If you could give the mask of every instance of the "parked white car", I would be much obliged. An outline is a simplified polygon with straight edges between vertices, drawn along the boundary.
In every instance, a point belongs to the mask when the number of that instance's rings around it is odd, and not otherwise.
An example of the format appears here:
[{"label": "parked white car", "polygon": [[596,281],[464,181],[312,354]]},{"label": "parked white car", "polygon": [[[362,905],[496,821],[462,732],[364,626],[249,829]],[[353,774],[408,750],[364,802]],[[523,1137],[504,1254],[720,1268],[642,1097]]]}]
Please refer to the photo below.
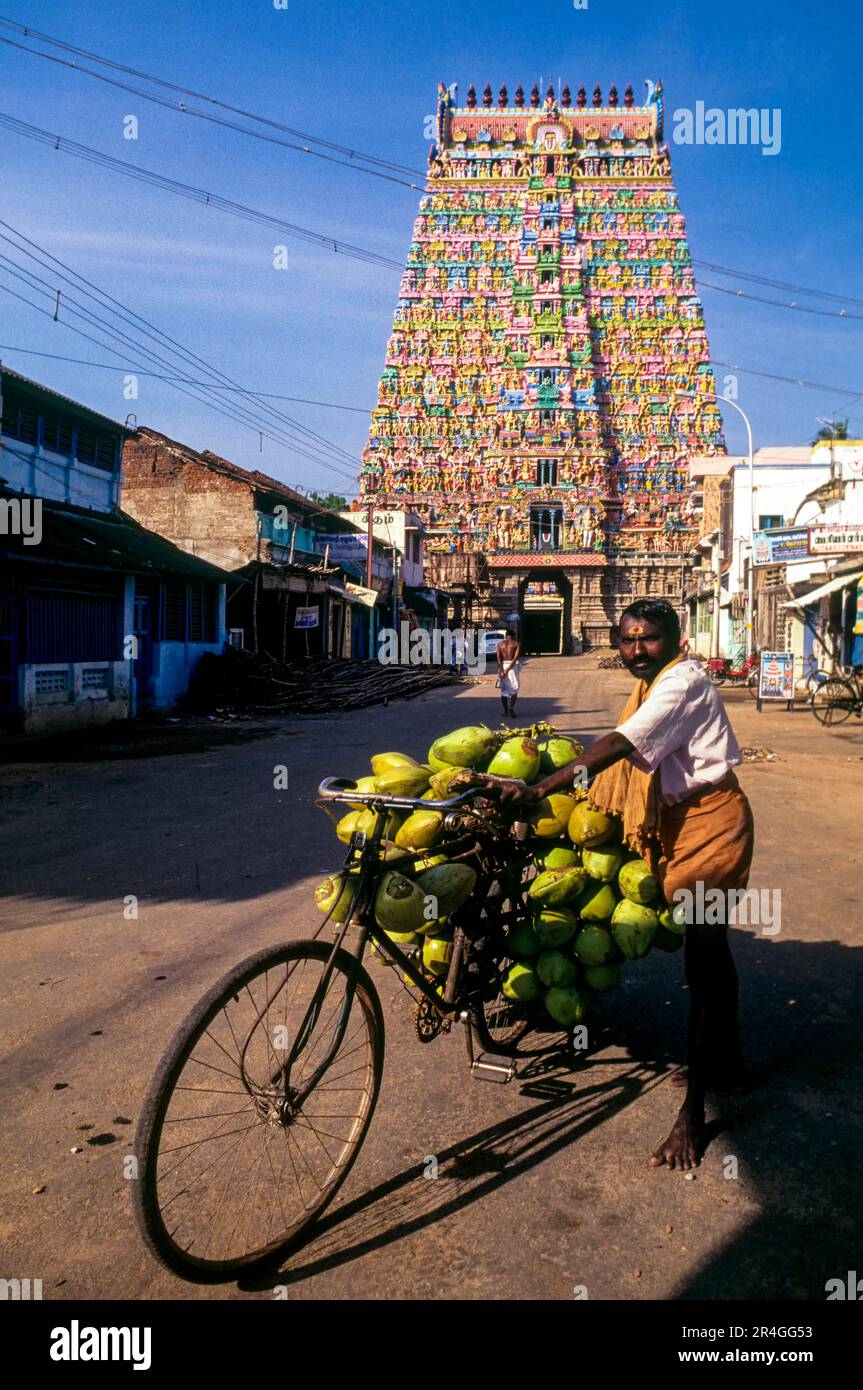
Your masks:
[{"label": "parked white car", "polygon": [[498,644],[504,640],[505,636],[505,630],[484,631],[483,640],[483,650],[487,659],[495,659]]}]

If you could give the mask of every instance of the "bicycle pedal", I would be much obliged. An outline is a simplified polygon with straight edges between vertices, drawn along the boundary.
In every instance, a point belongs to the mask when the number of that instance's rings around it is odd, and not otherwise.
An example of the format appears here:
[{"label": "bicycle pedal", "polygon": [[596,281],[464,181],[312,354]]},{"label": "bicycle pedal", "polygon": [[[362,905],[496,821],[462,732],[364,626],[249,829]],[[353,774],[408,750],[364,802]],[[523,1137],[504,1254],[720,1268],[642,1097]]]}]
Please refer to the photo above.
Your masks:
[{"label": "bicycle pedal", "polygon": [[478,1079],[499,1084],[506,1084],[518,1075],[514,1058],[497,1057],[493,1054],[481,1053],[470,1062],[471,1073]]}]

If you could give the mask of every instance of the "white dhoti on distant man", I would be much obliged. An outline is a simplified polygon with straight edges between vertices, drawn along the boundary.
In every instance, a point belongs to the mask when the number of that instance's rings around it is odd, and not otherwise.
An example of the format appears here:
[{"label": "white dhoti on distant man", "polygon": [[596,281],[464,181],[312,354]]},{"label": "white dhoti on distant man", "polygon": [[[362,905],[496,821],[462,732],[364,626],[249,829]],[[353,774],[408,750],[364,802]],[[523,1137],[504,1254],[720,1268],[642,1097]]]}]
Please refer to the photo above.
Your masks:
[{"label": "white dhoti on distant man", "polygon": [[520,662],[521,648],[512,630],[507,630],[504,640],[497,645],[498,678],[497,683],[503,707],[504,714],[511,717],[515,716],[515,704],[519,693],[521,664]]}]

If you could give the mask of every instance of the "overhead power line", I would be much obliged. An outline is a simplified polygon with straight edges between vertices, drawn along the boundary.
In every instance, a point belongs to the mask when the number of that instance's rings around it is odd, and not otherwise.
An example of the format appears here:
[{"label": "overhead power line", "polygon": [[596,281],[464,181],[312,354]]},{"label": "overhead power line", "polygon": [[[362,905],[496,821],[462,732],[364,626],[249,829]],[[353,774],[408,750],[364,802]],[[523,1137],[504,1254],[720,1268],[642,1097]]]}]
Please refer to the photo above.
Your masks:
[{"label": "overhead power line", "polygon": [[[61,321],[75,332],[117,357],[128,357],[130,349],[136,356],[131,365],[139,368],[162,367],[170,374],[183,370],[210,378],[203,384],[190,387],[174,382],[173,388],[208,405],[258,434],[295,450],[300,455],[345,477],[353,478],[359,463],[351,454],[279,410],[255,400],[228,404],[219,392],[240,385],[87,280],[5,222],[0,222],[13,236],[0,233],[0,239],[52,277],[49,281],[4,254],[0,256],[4,272],[22,283],[44,301],[44,307],[6,285],[0,287],[50,319],[58,318],[56,303],[59,295]],[[107,320],[76,297],[76,291],[114,318]],[[69,319],[79,319],[110,340],[85,332]],[[117,323],[129,325],[137,337],[131,336]],[[70,288],[57,289],[57,281]]]},{"label": "overhead power line", "polygon": [[[16,345],[0,344],[0,351],[10,351],[78,365],[83,365],[118,373],[135,370],[138,375],[168,382],[177,382],[187,385],[201,385],[208,384],[185,377],[134,369],[125,364],[121,365],[95,362],[88,360],[23,348]],[[258,399],[273,399],[370,415],[370,408],[350,406],[342,404],[256,391],[240,387],[223,387],[227,391],[233,391]]]},{"label": "overhead power line", "polygon": [[737,298],[803,313],[835,319],[863,321],[863,315],[859,314],[848,313],[844,308],[840,310],[827,310],[801,305],[795,302],[786,303],[750,294],[736,288],[720,286],[697,280],[699,288],[722,293]]},{"label": "overhead power line", "polygon": [[693,266],[771,288],[790,291],[794,293],[863,307],[863,300],[820,290],[810,289],[791,283],[762,276],[749,272],[735,270],[713,263],[693,258],[692,262]]},{"label": "overhead power line", "polygon": [[[364,154],[359,151],[305,132],[191,89],[122,64],[71,44],[4,17],[0,17],[0,27],[11,29],[25,37],[35,39],[108,68],[203,102],[310,142],[364,163],[376,164],[392,171],[424,177],[422,173],[390,160]],[[50,57],[32,50],[36,56]]]},{"label": "overhead power line", "polygon": [[[13,40],[0,36],[0,43],[91,77],[169,110],[191,116],[239,132],[257,140],[294,150],[342,167],[350,168],[365,174],[418,191],[424,191],[424,185],[409,181],[399,176],[351,159],[344,159],[283,138],[208,112],[197,110],[183,102],[178,102],[83,66],[79,63],[35,50]],[[416,175],[424,180],[425,175]]]},{"label": "overhead power line", "polygon": [[[364,154],[353,149],[316,136],[211,96],[94,53],[5,17],[0,17],[0,27],[47,44],[64,52],[115,71],[242,117],[247,120],[310,142],[347,157],[348,166],[362,172],[375,174],[379,171],[362,165],[376,165],[380,169],[421,179],[423,186],[396,178],[390,180],[417,191],[424,191],[425,174],[396,162]],[[707,261],[693,259],[692,265],[741,280],[802,295],[863,307],[863,300],[822,290],[811,289],[751,272],[739,271]],[[65,61],[0,36],[0,41],[27,53],[65,66],[157,102],[171,110],[198,116],[204,119],[218,119],[191,109],[184,104],[167,101],[83,67],[77,61]],[[260,133],[232,122],[217,121],[255,138],[267,139]],[[752,298],[757,302],[799,310],[804,306]],[[319,153],[305,146],[287,145],[304,153]],[[737,293],[719,286],[703,286],[725,293]],[[839,317],[858,317],[842,313]]]},{"label": "overhead power line", "polygon": [[335,253],[387,268],[403,271],[403,263],[377,252],[291,223],[272,215],[150,170],[144,169],[97,150],[21,121],[6,113],[0,112],[0,126],[43,145],[76,157],[132,179],[261,225],[269,227],[289,237],[320,246]]}]

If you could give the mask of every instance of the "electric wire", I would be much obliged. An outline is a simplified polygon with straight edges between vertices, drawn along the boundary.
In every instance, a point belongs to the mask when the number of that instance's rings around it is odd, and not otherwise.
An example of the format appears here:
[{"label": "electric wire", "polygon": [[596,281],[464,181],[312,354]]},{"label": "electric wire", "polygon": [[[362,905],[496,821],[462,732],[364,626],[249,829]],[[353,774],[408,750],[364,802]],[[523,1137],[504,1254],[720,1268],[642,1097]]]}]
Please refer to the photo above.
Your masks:
[{"label": "electric wire", "polygon": [[[131,325],[134,330],[153,340],[160,348],[180,357],[185,367],[191,362],[214,378],[202,388],[211,392],[225,387],[236,388],[239,384],[138,315],[70,268],[0,218],[0,227],[5,227],[27,245],[21,247],[0,231],[0,239],[9,242],[18,251],[36,262],[39,266],[78,290],[119,319]],[[301,443],[318,453],[320,445],[329,453],[356,468],[358,461],[353,455],[274,407],[254,403],[254,409],[265,412],[263,416],[244,410],[246,421],[252,420],[257,427],[271,424],[274,418],[277,422],[276,427],[285,433],[285,426],[301,435]],[[119,340],[114,329],[97,315],[95,320],[99,327],[119,341],[128,341],[128,335],[121,334]],[[155,364],[175,369],[175,365],[156,355]],[[54,264],[48,265],[27,247],[32,247]],[[152,351],[144,345],[134,341],[135,350]],[[71,303],[81,309],[77,301],[72,298]],[[67,294],[66,305],[71,300]]]},{"label": "electric wire", "polygon": [[337,254],[382,267],[403,271],[403,263],[375,251],[294,224],[277,217],[151,170],[144,169],[105,153],[19,120],[7,113],[0,112],[0,126],[23,137],[137,181],[198,203],[216,208],[248,221],[271,228],[297,240],[320,246]]}]

